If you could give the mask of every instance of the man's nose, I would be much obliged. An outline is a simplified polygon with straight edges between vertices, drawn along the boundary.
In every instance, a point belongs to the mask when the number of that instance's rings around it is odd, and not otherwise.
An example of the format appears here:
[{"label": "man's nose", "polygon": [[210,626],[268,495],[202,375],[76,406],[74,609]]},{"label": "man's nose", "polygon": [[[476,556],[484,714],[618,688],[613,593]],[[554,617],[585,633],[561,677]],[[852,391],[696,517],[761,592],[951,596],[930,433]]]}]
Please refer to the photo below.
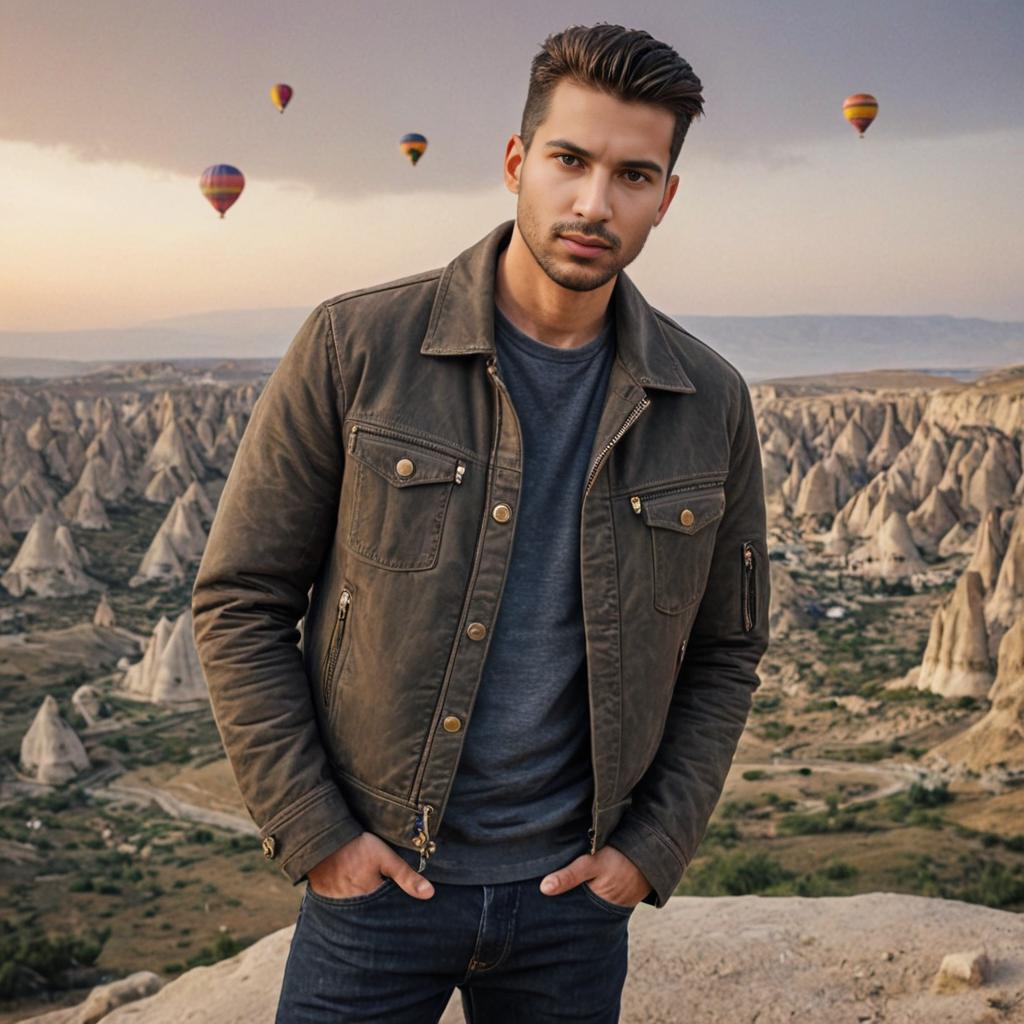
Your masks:
[{"label": "man's nose", "polygon": [[586,176],[577,193],[573,208],[574,215],[588,222],[605,222],[611,219],[612,213],[610,194],[610,180],[607,174],[597,172]]}]

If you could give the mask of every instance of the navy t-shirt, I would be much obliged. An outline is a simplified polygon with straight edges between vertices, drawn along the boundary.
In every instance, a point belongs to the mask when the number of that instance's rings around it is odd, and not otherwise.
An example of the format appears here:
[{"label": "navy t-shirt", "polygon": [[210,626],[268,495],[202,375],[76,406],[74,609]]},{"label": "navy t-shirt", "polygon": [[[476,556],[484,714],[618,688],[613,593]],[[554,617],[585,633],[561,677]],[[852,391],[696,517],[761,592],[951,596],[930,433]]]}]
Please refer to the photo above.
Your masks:
[{"label": "navy t-shirt", "polygon": [[[522,432],[524,459],[520,507],[514,511],[515,532],[508,574],[478,693],[467,724],[463,750],[443,819],[435,837],[438,847],[423,872],[428,879],[445,882],[487,884],[519,880],[557,869],[587,850],[593,792],[579,544],[582,494],[615,351],[614,326],[611,320],[596,338],[577,348],[557,348],[523,334],[495,307],[495,339],[499,372],[510,394]],[[419,854],[401,848],[400,854],[417,867]]]}]

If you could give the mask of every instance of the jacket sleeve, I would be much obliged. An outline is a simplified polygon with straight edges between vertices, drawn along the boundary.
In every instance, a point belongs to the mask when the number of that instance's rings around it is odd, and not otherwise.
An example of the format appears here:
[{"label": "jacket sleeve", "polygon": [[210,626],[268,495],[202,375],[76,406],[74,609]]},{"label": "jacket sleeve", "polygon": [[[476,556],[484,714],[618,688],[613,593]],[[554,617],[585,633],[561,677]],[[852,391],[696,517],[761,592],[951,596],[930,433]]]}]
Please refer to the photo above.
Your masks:
[{"label": "jacket sleeve", "polygon": [[298,645],[298,623],[308,608],[308,591],[333,540],[343,465],[341,430],[345,400],[329,310],[321,305],[309,315],[256,401],[223,490],[192,591],[193,631],[207,682],[214,717],[243,800],[262,837],[265,857],[276,860],[293,885],[303,880],[306,871],[364,830],[347,806],[333,776],[316,724],[310,684]]},{"label": "jacket sleeve", "polygon": [[[731,443],[729,468],[725,485],[725,511],[719,525],[707,584],[692,628],[667,715],[663,738],[650,766],[633,791],[630,805],[607,843],[626,855],[643,871],[653,890],[644,900],[660,908],[667,903],[699,845],[720,796],[759,681],[756,669],[768,643],[769,572],[762,464],[752,404],[746,384],[740,379],[739,415]],[[753,544],[754,574],[744,575],[744,543]],[[748,586],[753,622],[744,622],[744,588]]]}]

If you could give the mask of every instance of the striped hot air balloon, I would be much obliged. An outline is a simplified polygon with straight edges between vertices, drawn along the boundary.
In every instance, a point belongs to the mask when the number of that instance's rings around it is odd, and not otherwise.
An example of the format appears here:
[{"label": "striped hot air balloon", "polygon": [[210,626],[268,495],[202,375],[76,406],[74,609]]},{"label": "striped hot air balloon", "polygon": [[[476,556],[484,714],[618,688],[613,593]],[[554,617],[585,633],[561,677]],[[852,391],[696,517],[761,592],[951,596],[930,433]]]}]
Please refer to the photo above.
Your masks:
[{"label": "striped hot air balloon", "polygon": [[845,117],[858,132],[862,139],[865,132],[876,116],[879,104],[873,95],[865,93],[857,93],[847,97],[843,104],[843,112]]},{"label": "striped hot air balloon", "polygon": [[274,84],[270,91],[272,101],[282,114],[293,94],[293,90],[289,85],[281,83]]},{"label": "striped hot air balloon", "polygon": [[210,204],[220,213],[222,219],[225,213],[236,201],[244,188],[245,180],[241,171],[231,165],[219,164],[208,167],[203,173],[200,180],[200,189]]},{"label": "striped hot air balloon", "polygon": [[407,133],[400,140],[400,148],[402,152],[411,162],[414,167],[425,151],[428,143],[426,137],[418,133]]}]

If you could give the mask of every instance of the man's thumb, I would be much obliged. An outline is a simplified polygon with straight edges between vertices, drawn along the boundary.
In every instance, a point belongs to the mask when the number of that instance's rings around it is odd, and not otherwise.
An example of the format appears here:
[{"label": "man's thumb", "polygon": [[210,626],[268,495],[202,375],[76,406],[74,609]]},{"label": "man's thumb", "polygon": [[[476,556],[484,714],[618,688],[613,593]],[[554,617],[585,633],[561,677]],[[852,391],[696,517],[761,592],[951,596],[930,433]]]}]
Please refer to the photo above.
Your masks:
[{"label": "man's thumb", "polygon": [[542,892],[548,895],[552,895],[566,891],[576,886],[591,876],[590,867],[592,859],[589,854],[582,854],[565,867],[549,874],[542,880],[540,887]]},{"label": "man's thumb", "polygon": [[434,893],[434,889],[431,883],[422,875],[416,871],[397,855],[393,855],[393,859],[389,858],[379,869],[381,874],[391,877],[407,894],[419,899],[426,899],[432,897]]}]

